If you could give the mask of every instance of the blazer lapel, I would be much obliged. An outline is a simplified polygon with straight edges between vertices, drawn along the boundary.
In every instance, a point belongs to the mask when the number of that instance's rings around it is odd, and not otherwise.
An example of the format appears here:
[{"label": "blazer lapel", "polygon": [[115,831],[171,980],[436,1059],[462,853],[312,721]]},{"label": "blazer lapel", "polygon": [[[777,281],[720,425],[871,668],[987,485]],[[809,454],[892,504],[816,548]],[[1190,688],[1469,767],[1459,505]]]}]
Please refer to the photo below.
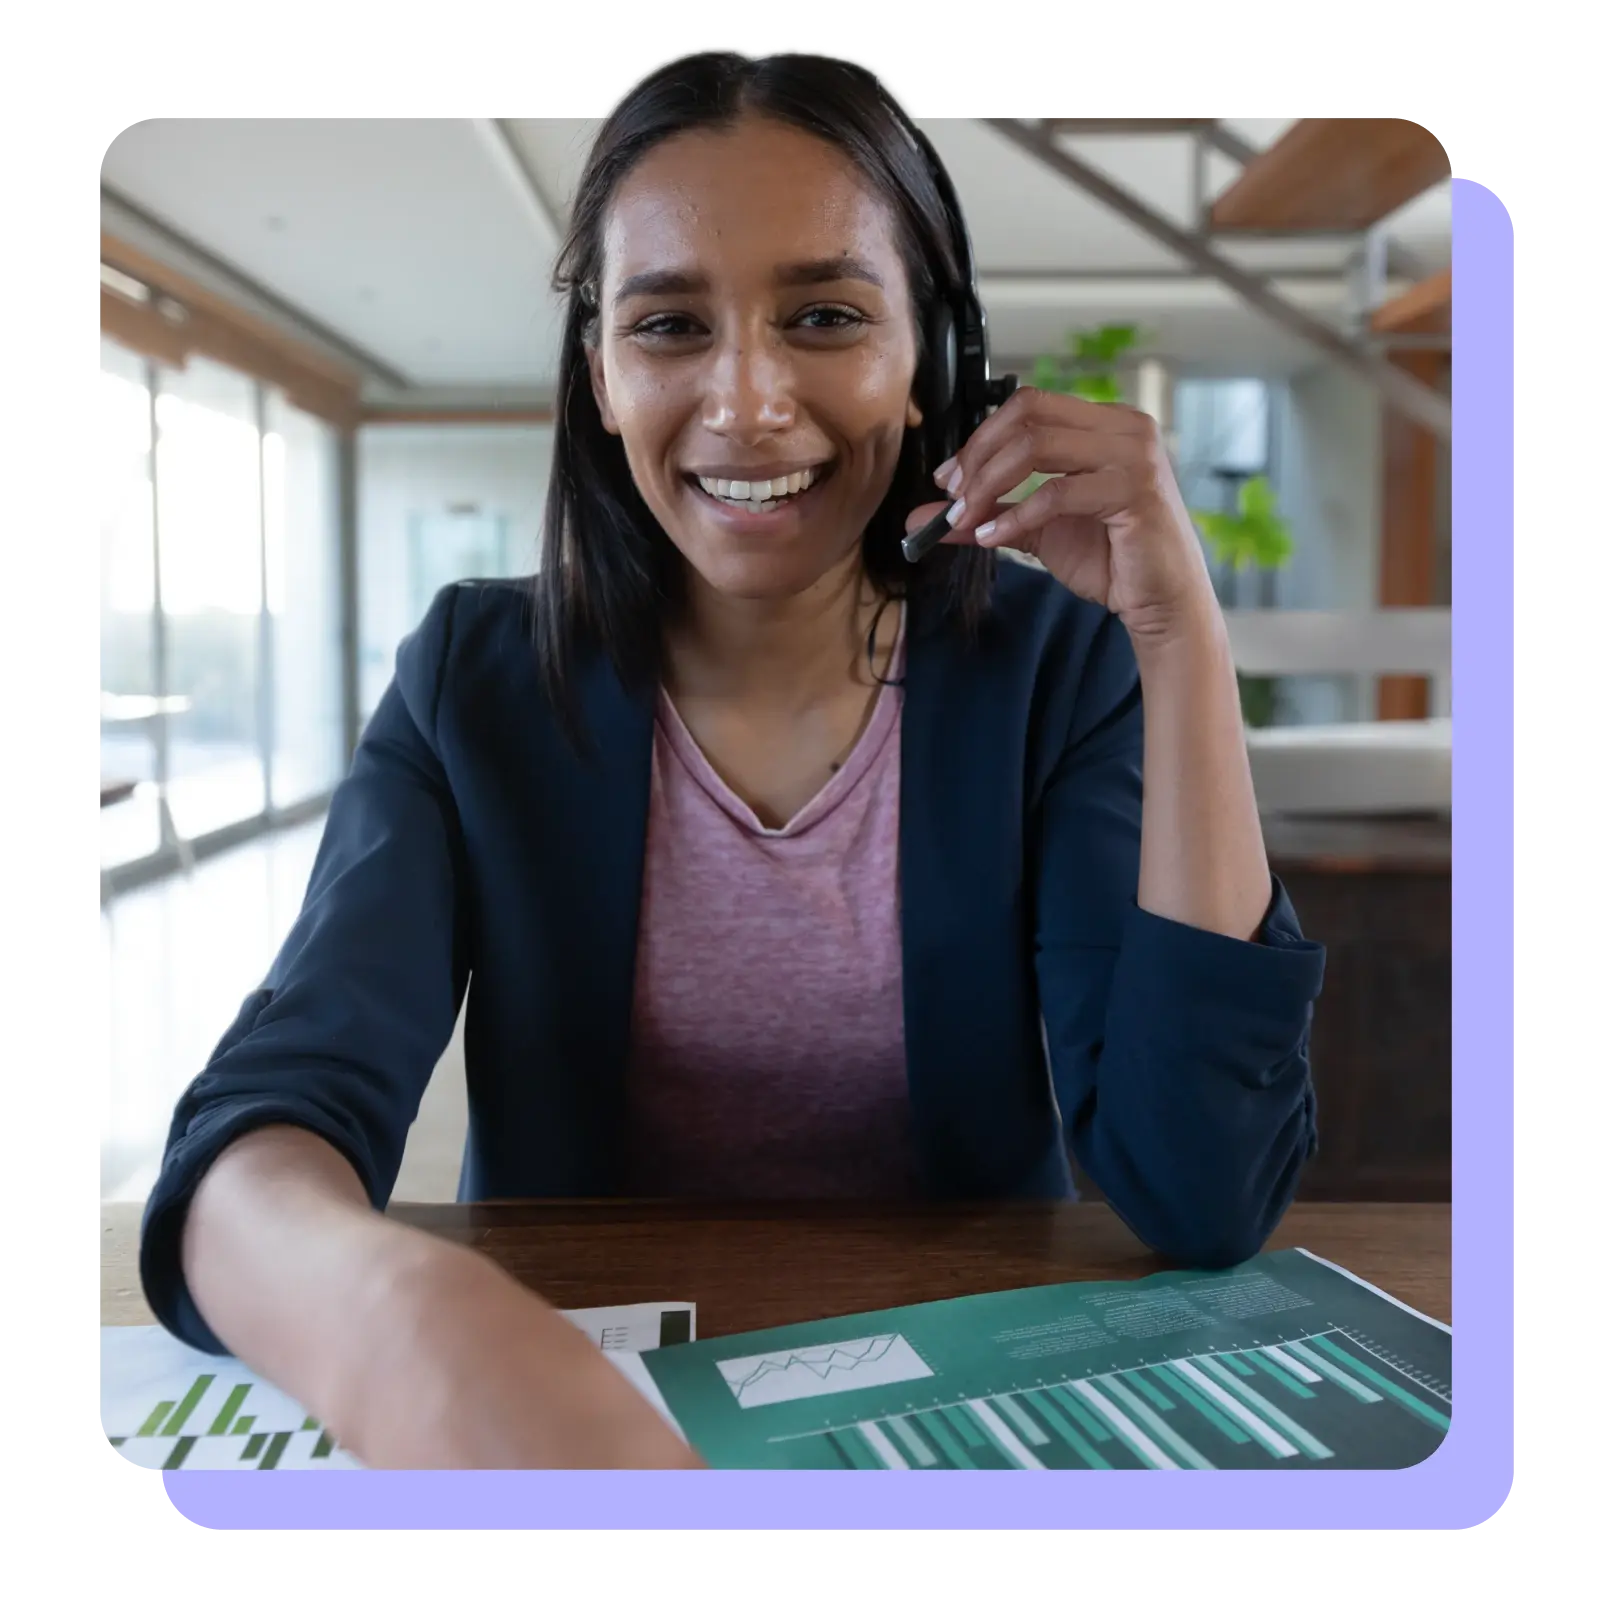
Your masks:
[{"label": "blazer lapel", "polygon": [[570,1124],[583,1149],[577,1159],[595,1193],[614,1193],[621,1182],[620,1157],[632,1015],[635,957],[650,797],[654,691],[629,695],[604,660],[586,662],[579,679],[579,702],[593,748],[584,761],[563,745],[558,759],[567,762],[564,782],[549,774],[541,786],[560,812],[550,817],[552,847],[540,853],[540,871],[552,880],[551,958],[558,980],[550,995],[553,1025],[545,1034],[565,1065],[561,1073]]}]

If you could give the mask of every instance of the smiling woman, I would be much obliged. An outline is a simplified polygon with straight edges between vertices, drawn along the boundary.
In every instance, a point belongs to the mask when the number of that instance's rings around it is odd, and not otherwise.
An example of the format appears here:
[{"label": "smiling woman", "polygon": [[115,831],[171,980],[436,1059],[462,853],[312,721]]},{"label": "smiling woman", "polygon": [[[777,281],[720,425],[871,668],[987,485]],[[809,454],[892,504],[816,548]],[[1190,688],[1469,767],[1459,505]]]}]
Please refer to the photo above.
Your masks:
[{"label": "smiling woman", "polygon": [[[708,55],[653,75],[614,112],[592,149],[555,279],[569,304],[557,387],[566,427],[547,505],[547,572],[536,601],[545,679],[566,711],[569,663],[586,642],[601,648],[630,685],[672,669],[672,637],[694,636],[718,594],[755,602],[804,594],[840,621],[846,674],[864,639],[856,609],[876,614],[916,590],[974,620],[983,607],[994,566],[986,551],[948,548],[917,570],[901,557],[902,522],[935,465],[922,434],[930,318],[961,289],[958,249],[933,178],[898,109],[871,75],[847,63],[792,56],[761,63]],[[805,471],[813,480],[792,498],[754,491]],[[838,718],[854,729],[862,706],[843,704]],[[799,662],[773,663],[790,683]]]},{"label": "smiling woman", "polygon": [[[1288,1205],[1315,1139],[1306,1040],[1323,962],[1265,863],[1223,622],[1152,420],[1131,409],[1022,389],[988,415],[987,358],[963,221],[938,159],[871,73],[825,57],[704,54],[665,66],[628,95],[596,136],[555,278],[566,309],[542,570],[536,579],[447,587],[409,640],[334,802],[303,912],[272,969],[180,1102],[141,1244],[145,1292],[166,1326],[203,1349],[230,1349],[303,1402],[372,1465],[695,1465],[694,1458],[567,1322],[484,1260],[382,1216],[423,1091],[465,1000],[470,1119],[461,1198],[626,1194],[761,1198],[1072,1197],[1071,1154],[1148,1246],[1190,1265],[1228,1265],[1257,1251]],[[914,565],[901,541],[942,509],[952,532]],[[1004,497],[1036,472],[1051,480],[1017,506]]]}]

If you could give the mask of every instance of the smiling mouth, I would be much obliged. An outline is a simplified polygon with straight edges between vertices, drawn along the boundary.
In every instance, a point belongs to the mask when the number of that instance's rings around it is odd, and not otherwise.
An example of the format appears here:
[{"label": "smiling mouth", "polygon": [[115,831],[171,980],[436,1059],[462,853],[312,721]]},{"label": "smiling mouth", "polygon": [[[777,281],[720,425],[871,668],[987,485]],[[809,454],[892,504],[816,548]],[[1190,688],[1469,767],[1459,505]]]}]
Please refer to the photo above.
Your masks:
[{"label": "smiling mouth", "polygon": [[752,516],[763,516],[794,506],[811,495],[831,477],[834,464],[830,462],[818,468],[808,469],[776,479],[754,482],[745,480],[713,479],[691,474],[684,474],[685,483],[714,503],[731,511]]}]

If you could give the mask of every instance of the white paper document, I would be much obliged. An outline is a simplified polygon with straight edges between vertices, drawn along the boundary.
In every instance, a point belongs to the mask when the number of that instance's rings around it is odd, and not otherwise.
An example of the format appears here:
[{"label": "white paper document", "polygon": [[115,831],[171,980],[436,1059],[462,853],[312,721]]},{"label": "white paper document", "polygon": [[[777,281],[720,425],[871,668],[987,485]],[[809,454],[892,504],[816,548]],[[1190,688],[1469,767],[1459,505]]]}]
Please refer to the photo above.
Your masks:
[{"label": "white paper document", "polygon": [[[127,1460],[159,1469],[263,1470],[274,1469],[349,1469],[362,1467],[301,1405],[233,1359],[213,1357],[188,1347],[159,1326],[102,1327],[102,1420],[108,1440]],[[669,1302],[564,1311],[602,1350],[616,1367],[677,1429],[640,1357],[642,1352],[695,1338],[695,1306],[690,1302]]]}]

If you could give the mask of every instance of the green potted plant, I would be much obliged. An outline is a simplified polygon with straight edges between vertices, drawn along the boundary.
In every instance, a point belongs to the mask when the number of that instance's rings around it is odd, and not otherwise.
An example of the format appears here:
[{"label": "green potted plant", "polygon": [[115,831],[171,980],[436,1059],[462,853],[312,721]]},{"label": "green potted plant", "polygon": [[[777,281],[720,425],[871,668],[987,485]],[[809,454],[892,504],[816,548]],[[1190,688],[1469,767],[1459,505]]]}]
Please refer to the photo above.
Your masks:
[{"label": "green potted plant", "polygon": [[[1245,480],[1239,488],[1235,512],[1192,511],[1193,519],[1220,564],[1236,573],[1254,567],[1263,571],[1280,571],[1293,553],[1293,541],[1287,522],[1277,513],[1277,496],[1264,476],[1258,475]],[[1273,722],[1277,698],[1277,684],[1274,678],[1251,678],[1239,675],[1241,708],[1247,725],[1262,728]]]},{"label": "green potted plant", "polygon": [[1124,398],[1116,370],[1117,363],[1141,342],[1143,334],[1137,326],[1130,324],[1105,324],[1093,329],[1068,333],[1065,339],[1066,360],[1051,353],[1042,354],[1035,361],[1031,380],[1033,387],[1102,402],[1119,402]]}]

